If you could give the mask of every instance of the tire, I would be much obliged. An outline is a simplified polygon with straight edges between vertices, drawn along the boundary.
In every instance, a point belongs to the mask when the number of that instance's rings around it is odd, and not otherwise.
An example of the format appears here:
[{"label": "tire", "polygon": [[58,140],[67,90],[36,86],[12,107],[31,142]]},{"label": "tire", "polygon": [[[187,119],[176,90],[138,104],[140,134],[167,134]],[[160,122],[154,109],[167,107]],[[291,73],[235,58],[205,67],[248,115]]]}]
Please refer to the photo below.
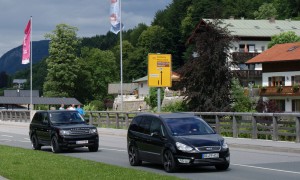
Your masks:
[{"label": "tire", "polygon": [[32,149],[37,150],[41,150],[41,146],[38,142],[38,140],[36,136],[37,135],[32,135],[31,140],[32,145]]},{"label": "tire", "polygon": [[56,135],[55,137],[54,135],[51,139],[51,148],[53,153],[60,153],[62,150],[59,145],[58,142]]},{"label": "tire", "polygon": [[98,144],[94,144],[94,145],[88,147],[89,151],[92,152],[97,152],[99,147],[99,145]]},{"label": "tire", "polygon": [[169,173],[174,172],[176,171],[178,167],[177,168],[177,164],[173,155],[171,151],[170,150],[166,150],[163,154],[163,164],[165,171]]},{"label": "tire", "polygon": [[223,171],[228,169],[230,164],[228,163],[224,163],[226,164],[215,165],[215,167],[218,171],[219,170]]},{"label": "tire", "polygon": [[139,158],[138,152],[136,147],[134,146],[130,146],[128,150],[128,152],[129,162],[131,166],[137,166],[142,164],[142,162]]}]

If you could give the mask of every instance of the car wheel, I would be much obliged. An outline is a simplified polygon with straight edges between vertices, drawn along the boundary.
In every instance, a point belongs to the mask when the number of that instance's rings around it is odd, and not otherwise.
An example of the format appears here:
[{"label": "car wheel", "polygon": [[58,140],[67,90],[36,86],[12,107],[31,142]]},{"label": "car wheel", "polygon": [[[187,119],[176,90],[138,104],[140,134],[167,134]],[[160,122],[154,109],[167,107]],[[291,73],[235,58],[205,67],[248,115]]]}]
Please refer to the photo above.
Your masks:
[{"label": "car wheel", "polygon": [[61,148],[59,146],[58,141],[56,136],[53,136],[51,140],[51,148],[53,153],[57,153],[61,152]]},{"label": "car wheel", "polygon": [[163,164],[165,171],[169,173],[172,172],[176,171],[177,167],[177,165],[175,161],[174,157],[171,151],[170,150],[166,150],[163,155]]},{"label": "car wheel", "polygon": [[38,140],[36,136],[37,135],[32,135],[31,139],[32,147],[34,150],[41,150],[41,146],[38,142]]},{"label": "car wheel", "polygon": [[227,170],[228,169],[230,164],[228,163],[224,163],[226,164],[215,165],[215,168],[218,170]]},{"label": "car wheel", "polygon": [[129,160],[131,166],[136,166],[141,165],[142,161],[139,159],[138,154],[136,147],[132,146],[130,146],[128,150],[128,154]]},{"label": "car wheel", "polygon": [[94,144],[94,145],[88,147],[89,151],[92,152],[97,152],[99,147],[99,145],[98,144]]}]

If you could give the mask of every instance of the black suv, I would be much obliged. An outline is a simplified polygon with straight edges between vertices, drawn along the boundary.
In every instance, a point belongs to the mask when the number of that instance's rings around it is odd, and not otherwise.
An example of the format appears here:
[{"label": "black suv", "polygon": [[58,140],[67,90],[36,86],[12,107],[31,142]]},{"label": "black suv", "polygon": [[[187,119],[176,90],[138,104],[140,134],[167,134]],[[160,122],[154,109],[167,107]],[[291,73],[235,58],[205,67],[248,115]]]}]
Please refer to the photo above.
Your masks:
[{"label": "black suv", "polygon": [[31,141],[33,149],[40,150],[42,146],[51,146],[52,152],[57,153],[61,152],[62,149],[72,149],[78,147],[88,147],[89,151],[94,152],[98,151],[99,143],[99,138],[96,126],[86,124],[86,123],[82,117],[77,111],[67,110],[58,110],[56,111],[37,111],[34,116],[30,124],[29,130],[29,134]]},{"label": "black suv", "polygon": [[168,114],[140,114],[133,118],[128,130],[127,139],[127,145],[130,165],[135,166],[140,165],[144,161],[162,164],[166,172],[172,172],[181,166],[215,166],[216,169],[221,170],[226,170],[230,164],[230,155],[229,148],[224,139],[219,135],[201,118],[192,114],[184,113],[172,113]]}]

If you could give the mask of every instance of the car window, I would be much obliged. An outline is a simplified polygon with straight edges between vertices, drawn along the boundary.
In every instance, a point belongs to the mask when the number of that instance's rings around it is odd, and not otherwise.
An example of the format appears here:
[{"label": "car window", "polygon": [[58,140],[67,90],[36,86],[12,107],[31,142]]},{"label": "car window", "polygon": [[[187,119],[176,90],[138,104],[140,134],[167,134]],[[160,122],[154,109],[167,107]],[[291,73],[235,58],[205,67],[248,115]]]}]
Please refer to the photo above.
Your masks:
[{"label": "car window", "polygon": [[174,136],[196,135],[201,135],[212,134],[216,133],[214,131],[206,122],[195,117],[189,117],[185,118],[174,118],[166,119],[167,126],[169,127],[171,131]]},{"label": "car window", "polygon": [[49,113],[50,121],[53,123],[62,123],[60,124],[67,123],[84,123],[84,120],[77,111],[69,111],[71,112],[65,111],[56,111],[58,112],[53,112]]},{"label": "car window", "polygon": [[150,118],[146,116],[144,116],[141,121],[140,126],[139,124],[140,130],[140,132],[146,134],[150,134],[150,128],[151,122],[151,118]]},{"label": "car window", "polygon": [[138,116],[134,118],[131,123],[129,129],[130,130],[138,132],[140,132],[140,130],[139,125],[142,119],[142,117],[140,116]]},{"label": "car window", "polygon": [[41,122],[44,123],[44,124],[49,122],[48,119],[48,113],[46,112],[44,112],[40,114]]},{"label": "car window", "polygon": [[36,123],[41,124],[42,120],[40,117],[41,117],[41,113],[37,113],[39,112],[35,113],[35,114],[32,120],[32,123]]},{"label": "car window", "polygon": [[164,135],[164,133],[162,131],[162,124],[160,120],[154,117],[153,117],[149,119],[152,119],[151,124],[150,130],[150,134],[152,133],[156,133],[155,132],[159,134],[157,135]]}]

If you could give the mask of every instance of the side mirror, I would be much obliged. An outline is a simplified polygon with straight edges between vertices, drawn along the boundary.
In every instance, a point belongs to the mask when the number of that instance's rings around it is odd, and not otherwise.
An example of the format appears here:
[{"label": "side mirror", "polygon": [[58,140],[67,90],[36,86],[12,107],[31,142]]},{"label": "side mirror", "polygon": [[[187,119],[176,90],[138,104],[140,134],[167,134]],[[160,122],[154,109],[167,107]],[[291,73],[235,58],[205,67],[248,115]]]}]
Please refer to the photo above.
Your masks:
[{"label": "side mirror", "polygon": [[153,137],[160,137],[159,133],[157,132],[152,132],[151,135]]}]

